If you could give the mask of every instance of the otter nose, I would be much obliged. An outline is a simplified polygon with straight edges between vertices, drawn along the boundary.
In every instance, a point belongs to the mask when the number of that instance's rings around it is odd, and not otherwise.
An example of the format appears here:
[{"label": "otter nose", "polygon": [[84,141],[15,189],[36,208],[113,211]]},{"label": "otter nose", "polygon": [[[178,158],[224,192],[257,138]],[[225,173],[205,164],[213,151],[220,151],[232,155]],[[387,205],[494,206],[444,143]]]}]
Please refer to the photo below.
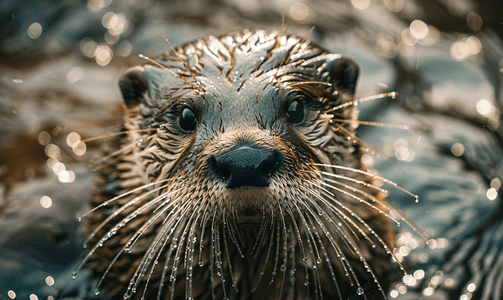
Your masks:
[{"label": "otter nose", "polygon": [[278,151],[255,147],[245,146],[238,146],[220,155],[212,157],[211,162],[211,168],[214,173],[221,181],[225,183],[227,188],[233,188],[249,186],[262,187],[268,187],[271,177],[278,169],[280,160],[280,154]]}]

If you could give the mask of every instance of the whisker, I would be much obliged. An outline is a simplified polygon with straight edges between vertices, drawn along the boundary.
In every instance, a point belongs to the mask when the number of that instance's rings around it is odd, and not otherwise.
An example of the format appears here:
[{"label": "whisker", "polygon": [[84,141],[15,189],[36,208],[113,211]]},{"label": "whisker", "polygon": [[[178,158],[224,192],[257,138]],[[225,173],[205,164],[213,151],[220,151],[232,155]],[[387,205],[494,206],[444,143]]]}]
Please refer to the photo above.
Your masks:
[{"label": "whisker", "polygon": [[227,218],[224,214],[224,221],[222,229],[223,232],[224,248],[228,263],[229,272],[231,277],[232,283],[231,285],[234,289],[236,293],[238,293],[237,282],[234,276],[230,254],[228,247],[227,238],[226,233],[225,235],[226,229],[225,231],[226,227],[230,234],[231,232],[229,227],[228,229],[227,224]]},{"label": "whisker", "polygon": [[250,255],[254,256],[255,260],[258,252],[258,250],[257,246],[261,245],[262,240],[263,238],[263,234],[265,230],[266,226],[266,222],[264,210],[262,207],[262,219],[259,231],[255,242],[250,253]]},{"label": "whisker", "polygon": [[306,85],[322,85],[327,87],[331,87],[332,85],[331,83],[318,81],[303,81],[299,82],[290,83],[288,86],[288,87],[292,87]]},{"label": "whisker", "polygon": [[203,212],[202,222],[201,229],[201,234],[199,246],[199,253],[198,264],[201,268],[203,266],[203,262],[202,258],[203,248],[204,244],[203,243],[206,226],[209,218],[208,210],[207,208],[211,207],[211,203],[207,203],[206,208]]},{"label": "whisker", "polygon": [[193,83],[189,81],[185,78],[179,74],[175,73],[173,70],[165,66],[146,56],[142,54],[139,54],[139,57],[144,59],[157,66],[167,71],[177,78],[181,79],[182,80],[192,88],[196,90],[197,90],[197,88]]},{"label": "whisker", "polygon": [[102,139],[116,136],[121,135],[123,135],[131,133],[136,133],[149,132],[159,129],[157,128],[150,128],[146,129],[140,129],[123,131],[112,133],[104,135],[97,136],[85,139],[82,140],[83,143],[85,143],[100,139]]},{"label": "whisker", "polygon": [[154,215],[150,220],[149,218],[149,222],[144,223],[142,227],[136,231],[136,232],[125,244],[120,251],[117,252],[116,256],[112,259],[99,281],[97,285],[97,288],[99,288],[106,277],[106,276],[112,267],[121,255],[125,252],[130,252],[131,244],[136,238],[136,236],[140,235],[156,220],[166,211],[163,211],[159,213]]},{"label": "whisker", "polygon": [[[137,288],[141,282],[152,263],[154,260],[154,268],[157,261],[171,235],[176,231],[175,236],[179,231],[175,230],[179,228],[181,224],[185,224],[186,220],[185,214],[191,205],[187,202],[182,204],[179,208],[172,210],[165,218],[159,232],[151,243],[140,261],[130,282],[130,284],[124,298],[128,295],[135,293]],[[174,235],[172,241],[175,239]],[[174,226],[171,225],[175,222]]]},{"label": "whisker", "polygon": [[285,17],[284,10],[282,10],[282,28],[280,34],[280,36],[283,36],[283,34],[286,34],[285,27]]},{"label": "whisker", "polygon": [[[316,244],[311,230],[305,216],[301,212],[301,211],[297,205],[298,202],[306,206],[304,202],[301,199],[300,201],[293,201],[292,203],[295,207],[299,213],[299,215],[306,231],[307,231],[307,236],[306,240],[309,248],[312,255],[313,263],[315,263],[321,259],[318,248]],[[307,263],[308,261],[306,256],[303,257],[305,272],[306,272],[305,277],[306,280],[304,284],[309,291],[308,267]],[[317,300],[319,296],[318,289],[315,289],[315,293]],[[316,275],[314,280],[316,284]],[[319,292],[321,293],[321,289]]]},{"label": "whisker", "polygon": [[[352,286],[355,285],[360,286],[358,279],[354,271],[348,261],[342,249],[319,219],[319,224],[330,243],[341,263],[346,275],[349,279]],[[306,200],[316,207],[322,214],[328,222],[333,224],[337,234],[341,237],[342,241],[346,244],[349,249],[356,254],[360,253],[359,252],[357,247],[347,235],[341,229],[339,224],[335,224],[334,220],[325,213],[322,208],[318,206],[315,202],[308,198]],[[326,200],[322,197],[312,190],[308,190],[309,193],[319,199],[329,207],[332,212],[336,214],[341,221],[345,224],[347,229],[350,230],[356,237],[356,233],[352,229],[346,222],[346,220],[350,221],[349,218],[342,213],[343,217],[340,216],[340,211],[335,207],[326,204]],[[332,208],[337,210],[333,212]],[[353,276],[348,276],[351,274]]]},{"label": "whisker", "polygon": [[339,122],[343,123],[354,124],[365,125],[369,126],[382,127],[393,128],[406,130],[410,129],[410,126],[406,125],[401,125],[384,123],[376,122],[365,121],[355,120],[351,120],[341,119],[331,118],[331,121]]},{"label": "whisker", "polygon": [[[291,207],[289,206],[295,203],[289,203],[287,206],[288,210],[287,211],[290,216],[291,220],[292,225],[293,224],[295,231],[297,235],[297,240],[299,243],[299,248],[301,252],[302,258],[302,259],[305,263],[307,260],[306,252],[304,244],[300,230],[297,224],[296,218],[294,217],[294,213]],[[292,270],[296,269],[295,268],[295,259],[293,258],[292,261]],[[302,215],[301,211],[296,206],[298,214]],[[306,270],[306,274],[308,273],[306,264],[304,264],[305,270]],[[292,249],[295,249],[294,245]],[[292,258],[296,256],[292,255]]]},{"label": "whisker", "polygon": [[[279,249],[281,232],[280,229],[280,222],[282,221],[278,221],[277,223],[276,221],[276,245],[273,269],[271,275],[271,279],[269,283],[271,285],[274,281],[276,273],[279,257]],[[281,293],[280,296],[281,298]]]},{"label": "whisker", "polygon": [[[214,282],[215,259],[215,230],[215,226],[216,214],[217,210],[213,208],[213,214],[211,226],[210,251],[210,282]],[[212,299],[215,299],[216,295],[215,294],[215,285],[211,283]]]},{"label": "whisker", "polygon": [[[380,208],[370,203],[363,198],[359,197],[340,188],[334,186],[320,180],[318,182],[333,189],[342,193],[348,195],[352,198],[368,206],[379,213],[383,214],[391,220],[394,221],[399,227],[400,223],[399,222],[387,213],[385,212]],[[375,203],[379,203],[384,207],[382,208],[387,209],[385,205],[381,204],[379,200],[373,196],[360,190],[349,187],[347,185],[343,185],[343,184],[336,181],[331,181],[335,184],[339,184],[344,186],[344,188],[349,190],[360,194],[371,199]]]},{"label": "whisker", "polygon": [[315,27],[316,26],[312,26],[308,32],[304,37],[298,44],[300,45],[304,44],[310,34],[314,31]]},{"label": "whisker", "polygon": [[[269,242],[269,244],[265,260],[261,263],[263,264],[262,269],[256,282],[255,281],[255,285],[251,290],[251,292],[257,291],[256,290],[265,272],[266,267],[269,260],[269,258],[273,242]],[[271,236],[275,235],[274,234],[274,229],[275,227],[272,228]]]},{"label": "whisker", "polygon": [[[339,182],[326,178],[323,180],[336,184],[342,185],[346,188],[351,190],[371,199],[375,203],[381,204],[382,208],[388,210],[388,209],[393,213],[397,215],[411,227],[415,231],[419,233],[418,230],[419,226],[417,225],[401,211],[391,206],[390,207],[386,206],[384,201],[381,201],[373,196],[359,189],[350,186],[346,186]],[[366,201],[362,203],[364,203],[371,207],[375,209],[380,213],[382,213],[387,217],[394,222],[399,226],[401,225],[399,221],[389,213],[379,211],[379,208]],[[334,186],[328,185],[325,183],[328,186],[332,187]]]},{"label": "whisker", "polygon": [[317,163],[309,163],[309,165],[320,166],[330,168],[340,169],[352,172],[366,175],[374,179],[376,179],[380,180],[409,195],[415,198],[415,203],[419,202],[419,196],[414,194],[407,190],[401,187],[396,183],[392,181],[378,175],[370,173],[370,172],[362,170],[344,166],[327,164]]},{"label": "whisker", "polygon": [[[157,300],[161,300],[162,290],[168,269],[170,259],[173,252],[175,248],[174,246],[178,237],[178,232],[177,234],[176,232],[171,241],[171,244],[166,255],[166,259],[164,265],[164,267],[161,273],[161,274],[160,287],[159,285]],[[165,228],[171,228],[172,234],[178,225],[172,226],[170,227],[166,225]],[[167,238],[166,238],[163,243],[166,244],[168,240]],[[173,281],[177,278],[170,277],[174,280],[169,281]],[[172,218],[176,215],[172,214]],[[189,207],[188,203],[186,207]],[[170,223],[170,221],[166,222]]]},{"label": "whisker", "polygon": [[[186,238],[188,230],[191,230],[197,223],[197,217],[194,221],[194,216],[198,215],[199,209],[195,209],[190,216],[183,225],[183,230],[181,234],[181,237],[179,241],[176,245],[177,246],[177,250],[175,254],[173,265],[172,267],[171,278],[173,278],[173,283],[174,285],[178,269],[179,262]],[[188,270],[187,265],[187,252],[189,247],[193,240],[191,236],[188,237],[187,242],[185,249],[185,257],[184,261],[185,269]],[[187,208],[183,214],[185,216],[189,209],[193,209],[193,207],[198,207],[199,199],[194,204],[190,203]],[[186,298],[187,294],[189,285],[186,283]],[[174,291],[174,287],[172,290]]]},{"label": "whisker", "polygon": [[[95,163],[97,166],[92,169],[92,172],[95,172],[104,168],[116,162],[125,156],[131,153],[140,145],[134,144],[130,144],[101,158],[98,162]],[[118,156],[113,160],[105,164],[102,164],[106,161],[114,157],[114,156]]]},{"label": "whisker", "polygon": [[342,126],[340,124],[334,123],[330,120],[330,123],[335,125],[337,128],[339,130],[348,138],[352,140],[353,142],[358,144],[363,147],[371,150],[377,153],[387,161],[391,164],[397,168],[402,172],[404,172],[403,169],[394,162],[384,154],[380,151],[368,145],[359,138],[352,134],[346,129]]},{"label": "whisker", "polygon": [[[356,228],[362,236],[366,237],[366,235],[354,222],[351,218],[338,208],[330,203],[320,195],[310,188],[304,187],[309,193],[317,198],[328,207],[331,212],[334,213],[337,218],[343,222],[346,227],[355,238],[358,239],[360,238],[353,228]],[[326,216],[329,222],[335,224],[323,210],[319,205],[312,201],[311,201],[322,214]],[[338,201],[334,199],[333,201],[351,214],[353,214],[351,210]],[[325,193],[333,197],[334,196],[331,192],[320,186],[315,185],[320,189],[322,193]],[[346,244],[350,249],[352,248],[350,244]],[[341,225],[337,226],[337,228]]]},{"label": "whisker", "polygon": [[241,240],[238,241],[239,235],[239,234],[237,230],[236,225],[233,219],[230,220],[231,224],[232,225],[229,225],[227,216],[223,219],[224,225],[224,229],[225,227],[228,229],[229,235],[237,250],[240,256],[243,258],[245,257],[242,250],[241,249],[240,243],[243,244]]},{"label": "whisker", "polygon": [[[191,70],[190,69],[187,61],[183,60],[182,59],[179,54],[175,49],[167,38],[163,35],[161,35],[166,41],[169,45],[173,52],[177,57],[182,64],[186,67],[187,71],[196,82],[197,83],[198,82],[197,78],[197,74],[196,74]],[[195,84],[193,87],[196,89],[200,89],[205,90],[205,89],[204,85],[199,84],[199,86],[195,87]]]},{"label": "whisker", "polygon": [[330,272],[332,279],[335,284],[336,290],[339,297],[339,299],[343,299],[341,293],[338,283],[337,279],[336,278],[335,273],[333,269],[332,264],[325,247],[321,240],[319,233],[316,233],[317,236],[319,241],[320,247],[322,249],[325,260]]},{"label": "whisker", "polygon": [[[406,274],[407,274],[403,266],[397,258],[394,253],[389,250],[389,247],[373,229],[362,219],[357,214],[353,214],[351,210],[342,206],[340,207],[342,207],[347,211],[358,221],[365,227],[365,229],[373,235],[383,247],[386,252],[395,259],[401,270]],[[375,249],[376,245],[368,236],[355,222],[351,221],[351,224],[357,228],[358,228],[360,233],[371,245]],[[330,195],[325,195],[328,197],[333,201],[340,205],[341,205],[334,197]]]},{"label": "whisker", "polygon": [[391,97],[393,99],[399,94],[396,92],[390,92],[388,93],[384,93],[378,94],[371,96],[365,97],[350,101],[347,102],[332,108],[331,110],[335,111],[338,110],[345,108],[349,106],[355,105],[359,103],[365,102],[373,100],[382,99],[387,97]]},{"label": "whisker", "polygon": [[[313,163],[309,165],[321,166],[325,167],[330,168],[340,169],[352,172],[357,173],[363,174],[375,179],[380,180],[409,195],[415,198],[415,202],[418,203],[419,201],[419,196],[416,195],[405,189],[401,187],[396,183],[392,181],[382,177],[378,175],[373,174],[369,172],[361,170],[343,166],[325,164]],[[420,231],[420,227],[413,222],[413,221],[400,211],[396,209],[392,210],[403,220],[417,233],[424,239],[427,240],[429,235]]]},{"label": "whisker", "polygon": [[[215,254],[217,259],[216,263],[217,269],[217,276],[221,277],[221,282],[224,299],[228,299],[226,293],[225,281],[226,281],[224,277],[224,272],[222,268],[223,266],[222,255],[221,257],[222,250],[221,252],[220,231],[218,227],[216,231],[215,242]],[[223,212],[222,215],[223,217]]]},{"label": "whisker", "polygon": [[109,166],[117,162],[125,157],[126,155],[131,153],[134,149],[134,148],[129,151],[123,153],[119,156],[108,162],[95,167],[92,170],[91,168],[91,172],[96,172]]},{"label": "whisker", "polygon": [[104,163],[106,161],[111,158],[115,156],[120,155],[122,155],[104,165],[99,166],[95,167],[92,171],[96,171],[101,169],[117,161],[124,155],[130,154],[133,151],[146,141],[150,141],[149,140],[154,137],[151,135],[144,139],[142,138],[140,139],[135,143],[130,144],[111,153],[103,157],[97,162],[95,163],[96,165]]},{"label": "whisker", "polygon": [[83,217],[85,217],[90,214],[102,207],[104,207],[111,203],[129,195],[151,186],[173,180],[176,178],[170,178],[164,180],[158,181],[148,184],[146,184],[142,186],[129,191],[115,197],[104,202],[78,217],[78,218],[80,222]]},{"label": "whisker", "polygon": [[[283,259],[282,264],[280,267],[280,271],[281,271],[283,275],[282,275],[280,291],[280,297],[282,296],[284,287],[284,283],[286,275],[286,267],[288,259],[288,236],[287,227],[284,215],[281,204],[280,206],[279,204],[278,208],[281,218],[281,222],[283,226],[283,247],[282,245]],[[272,281],[269,283],[272,284]],[[291,226],[290,222],[289,225]]]},{"label": "whisker", "polygon": [[[107,224],[115,217],[120,214],[128,208],[132,206],[149,195],[158,191],[163,188],[164,188],[169,185],[167,185],[167,184],[160,187],[141,195],[137,197],[136,197],[125,204],[111,214],[92,231],[88,236],[84,242],[84,245],[88,245],[86,244],[91,241],[94,236]],[[154,204],[161,200],[164,195],[162,195],[149,202],[150,203]]]},{"label": "whisker", "polygon": [[[371,189],[375,190],[384,194],[388,194],[389,192],[388,191],[377,186],[361,180],[356,179],[339,174],[329,173],[331,172],[320,171],[320,174],[326,175],[327,176],[336,178],[341,179],[359,184]],[[311,173],[315,173],[316,172],[310,171]],[[325,180],[331,180],[327,178],[326,178]]]}]

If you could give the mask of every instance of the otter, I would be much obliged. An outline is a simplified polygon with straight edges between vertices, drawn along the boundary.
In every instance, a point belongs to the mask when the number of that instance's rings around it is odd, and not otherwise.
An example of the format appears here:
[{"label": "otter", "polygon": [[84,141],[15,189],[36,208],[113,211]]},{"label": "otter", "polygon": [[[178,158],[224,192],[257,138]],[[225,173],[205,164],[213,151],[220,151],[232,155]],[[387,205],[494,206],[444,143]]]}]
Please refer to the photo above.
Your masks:
[{"label": "otter", "polygon": [[96,294],[103,290],[108,297],[130,299],[385,299],[390,273],[402,266],[393,259],[393,232],[391,222],[404,216],[385,202],[386,191],[378,183],[391,183],[367,169],[360,158],[369,149],[356,135],[357,113],[354,93],[359,70],[357,64],[349,58],[329,52],[307,40],[281,33],[257,30],[200,39],[172,49],[156,59],[145,58],[146,64],[128,70],[119,82],[126,108],[122,137],[118,139],[118,149],[109,156],[115,158],[100,170],[101,178],[92,201],[94,208],[87,214],[89,233],[86,243],[92,246],[81,265],[91,269],[96,279]]}]

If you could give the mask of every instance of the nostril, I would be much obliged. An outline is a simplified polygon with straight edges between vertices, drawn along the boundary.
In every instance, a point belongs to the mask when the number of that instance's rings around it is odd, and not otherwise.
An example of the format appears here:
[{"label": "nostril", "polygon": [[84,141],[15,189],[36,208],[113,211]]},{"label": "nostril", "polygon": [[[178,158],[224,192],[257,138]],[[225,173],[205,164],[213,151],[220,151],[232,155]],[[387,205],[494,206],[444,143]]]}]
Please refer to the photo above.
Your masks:
[{"label": "nostril", "polygon": [[216,157],[211,157],[210,160],[210,165],[212,170],[217,177],[223,181],[227,181],[230,179],[231,173],[231,172],[226,163],[220,159],[218,161]]},{"label": "nostril", "polygon": [[274,151],[265,162],[262,169],[262,174],[265,176],[270,177],[276,172],[279,167],[280,159],[280,152],[276,151]]},{"label": "nostril", "polygon": [[272,175],[278,170],[281,159],[281,153],[278,151],[259,147],[239,146],[217,156],[213,156],[210,160],[210,167],[214,175],[229,188],[249,186],[264,187],[269,185]]}]

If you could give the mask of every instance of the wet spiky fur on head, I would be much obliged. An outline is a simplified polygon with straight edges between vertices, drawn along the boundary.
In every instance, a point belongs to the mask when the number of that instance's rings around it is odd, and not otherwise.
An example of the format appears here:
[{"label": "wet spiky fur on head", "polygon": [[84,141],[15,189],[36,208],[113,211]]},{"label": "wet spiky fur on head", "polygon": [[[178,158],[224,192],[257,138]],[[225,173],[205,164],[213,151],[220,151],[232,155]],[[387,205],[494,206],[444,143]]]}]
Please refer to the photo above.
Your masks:
[{"label": "wet spiky fur on head", "polygon": [[[99,288],[113,295],[122,295],[126,298],[171,299],[344,299],[360,295],[369,299],[384,298],[387,281],[386,273],[392,268],[390,249],[392,241],[388,212],[393,209],[383,201],[384,190],[374,185],[375,176],[364,170],[361,162],[362,144],[355,136],[355,109],[352,103],[358,69],[352,61],[339,55],[331,54],[307,41],[273,32],[256,31],[232,34],[218,38],[210,37],[180,47],[143,66],[131,69],[120,82],[127,108],[124,127],[128,132],[116,154],[120,157],[102,169],[103,183],[94,203],[96,207],[89,216],[92,231],[87,242],[94,246],[84,261],[97,275]],[[241,186],[230,188],[226,176],[214,170],[215,160],[238,146],[274,152],[274,172],[267,173],[267,186]]]}]

